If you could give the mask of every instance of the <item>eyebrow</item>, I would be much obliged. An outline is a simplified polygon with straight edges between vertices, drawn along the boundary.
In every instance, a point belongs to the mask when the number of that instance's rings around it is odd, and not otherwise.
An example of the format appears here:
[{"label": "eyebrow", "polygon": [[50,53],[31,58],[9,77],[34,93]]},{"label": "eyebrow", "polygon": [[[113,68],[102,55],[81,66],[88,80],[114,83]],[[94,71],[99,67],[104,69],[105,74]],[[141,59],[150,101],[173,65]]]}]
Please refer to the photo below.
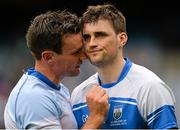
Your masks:
[{"label": "eyebrow", "polygon": [[100,32],[95,32],[95,35],[100,35],[104,36],[108,35],[108,33],[104,31],[98,31]]},{"label": "eyebrow", "polygon": [[[93,32],[93,34],[102,34],[104,35],[109,34],[105,31],[95,31],[97,32]],[[82,33],[83,36],[87,36],[91,34],[88,33]]]}]

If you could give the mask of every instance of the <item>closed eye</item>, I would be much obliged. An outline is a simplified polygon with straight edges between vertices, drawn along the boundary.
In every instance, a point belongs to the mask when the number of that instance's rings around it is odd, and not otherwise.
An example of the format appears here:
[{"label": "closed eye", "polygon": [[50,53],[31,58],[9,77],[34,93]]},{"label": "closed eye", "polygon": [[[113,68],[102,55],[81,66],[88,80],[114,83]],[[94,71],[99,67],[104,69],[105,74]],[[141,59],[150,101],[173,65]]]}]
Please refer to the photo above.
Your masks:
[{"label": "closed eye", "polygon": [[76,55],[80,54],[83,50],[85,48],[82,47],[76,50],[77,51],[72,52],[72,55]]},{"label": "closed eye", "polygon": [[86,34],[84,34],[83,37],[83,41],[85,42],[89,42],[90,40],[90,35]]}]

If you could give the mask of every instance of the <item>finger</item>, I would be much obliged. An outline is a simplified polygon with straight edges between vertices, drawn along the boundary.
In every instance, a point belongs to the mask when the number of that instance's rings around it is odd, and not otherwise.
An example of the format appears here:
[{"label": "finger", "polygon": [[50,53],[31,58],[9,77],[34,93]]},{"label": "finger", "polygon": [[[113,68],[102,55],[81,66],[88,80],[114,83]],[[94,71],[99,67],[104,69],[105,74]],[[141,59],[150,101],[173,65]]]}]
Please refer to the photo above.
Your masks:
[{"label": "finger", "polygon": [[89,88],[89,92],[88,90],[86,95],[88,96],[92,96],[90,95],[94,96],[97,95],[95,94],[101,90],[101,87],[98,85],[93,84],[92,88],[90,90]]},{"label": "finger", "polygon": [[97,85],[98,84],[93,84],[93,87],[89,90],[93,93],[94,91],[95,93],[101,90],[102,89],[101,86]]},{"label": "finger", "polygon": [[[87,95],[87,99],[88,98],[92,100],[97,100],[97,101],[101,99],[106,93],[106,90],[102,88],[98,87],[100,86],[95,86],[93,90],[87,93],[86,97]],[[94,91],[95,88],[96,91]]]},{"label": "finger", "polygon": [[96,97],[99,98],[103,97],[106,93],[106,90],[102,88],[97,91],[96,92]]},{"label": "finger", "polygon": [[109,98],[108,94],[105,94],[100,98],[101,102],[105,102],[103,103],[109,104]]}]

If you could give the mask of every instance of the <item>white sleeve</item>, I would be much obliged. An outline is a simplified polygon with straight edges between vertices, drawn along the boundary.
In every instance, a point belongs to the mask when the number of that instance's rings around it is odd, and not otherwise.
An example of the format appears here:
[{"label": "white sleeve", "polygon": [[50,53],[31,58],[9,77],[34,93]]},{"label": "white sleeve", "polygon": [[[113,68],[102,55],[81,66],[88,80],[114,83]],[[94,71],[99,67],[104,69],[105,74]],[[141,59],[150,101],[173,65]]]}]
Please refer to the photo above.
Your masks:
[{"label": "white sleeve", "polygon": [[175,103],[175,99],[173,93],[169,87],[162,81],[159,79],[154,78],[154,79],[145,84],[142,88],[140,97],[142,97],[140,101],[138,102],[140,111],[144,118],[147,122],[148,123],[148,127],[153,129],[156,128],[172,128],[177,127],[177,123],[175,115],[174,105]]}]

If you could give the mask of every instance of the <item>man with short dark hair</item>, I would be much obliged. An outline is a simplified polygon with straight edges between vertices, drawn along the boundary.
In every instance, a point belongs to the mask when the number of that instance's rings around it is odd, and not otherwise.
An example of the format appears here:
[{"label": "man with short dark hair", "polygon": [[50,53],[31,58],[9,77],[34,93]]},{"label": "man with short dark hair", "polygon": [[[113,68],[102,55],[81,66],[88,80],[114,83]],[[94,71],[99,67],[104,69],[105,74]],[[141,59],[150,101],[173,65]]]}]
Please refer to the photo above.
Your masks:
[{"label": "man with short dark hair", "polygon": [[[26,34],[27,44],[35,61],[35,67],[27,69],[16,85],[12,91],[10,95],[6,106],[4,115],[5,123],[5,127],[8,129],[76,129],[77,125],[73,114],[70,102],[70,95],[68,89],[61,83],[62,79],[66,76],[77,76],[80,72],[80,66],[86,57],[84,53],[83,48],[82,38],[80,34],[79,21],[77,16],[67,11],[48,11],[47,13],[41,14],[34,18]],[[88,98],[90,107],[96,106],[97,108],[93,109],[90,113],[89,120],[82,128],[98,128],[102,124],[106,114],[108,110],[108,97],[106,93],[101,87],[95,86],[96,92],[96,96]],[[106,108],[102,111],[99,111],[100,108]],[[91,91],[89,94],[91,95]]]},{"label": "man with short dark hair", "polygon": [[121,12],[112,5],[108,4],[104,4],[106,5],[89,6],[85,13],[83,14],[81,22],[82,32],[83,37],[84,41],[84,45],[86,53],[90,61],[97,68],[97,73],[93,75],[81,84],[73,91],[72,95],[71,100],[73,107],[73,111],[77,120],[79,129],[85,122],[89,115],[88,103],[86,99],[86,94],[93,85],[90,84],[96,84],[100,86],[105,89],[109,97],[109,111],[102,127],[102,128],[107,129],[161,129],[178,128],[177,124],[174,105],[175,101],[173,93],[167,85],[155,74],[151,71],[146,68],[136,64],[132,62],[128,58],[124,58],[123,53],[123,48],[127,42],[128,38],[126,31],[126,23],[125,18]]}]

